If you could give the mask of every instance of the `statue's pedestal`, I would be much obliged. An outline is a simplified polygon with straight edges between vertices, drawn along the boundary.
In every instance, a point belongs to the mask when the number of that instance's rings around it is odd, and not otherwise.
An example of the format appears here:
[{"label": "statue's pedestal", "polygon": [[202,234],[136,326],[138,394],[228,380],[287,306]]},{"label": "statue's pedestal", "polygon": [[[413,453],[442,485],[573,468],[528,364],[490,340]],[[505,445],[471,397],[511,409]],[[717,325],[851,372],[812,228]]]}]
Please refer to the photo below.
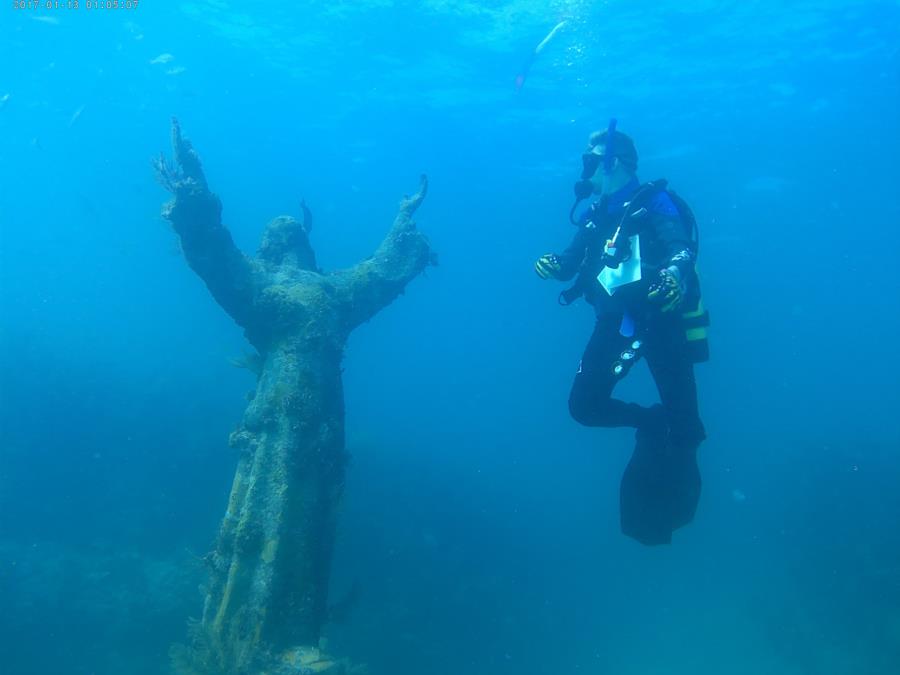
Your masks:
[{"label": "statue's pedestal", "polygon": [[362,673],[364,669],[351,667],[345,660],[338,660],[334,659],[316,647],[297,647],[284,653],[281,658],[282,663],[274,668],[269,675],[352,675],[356,673]]}]

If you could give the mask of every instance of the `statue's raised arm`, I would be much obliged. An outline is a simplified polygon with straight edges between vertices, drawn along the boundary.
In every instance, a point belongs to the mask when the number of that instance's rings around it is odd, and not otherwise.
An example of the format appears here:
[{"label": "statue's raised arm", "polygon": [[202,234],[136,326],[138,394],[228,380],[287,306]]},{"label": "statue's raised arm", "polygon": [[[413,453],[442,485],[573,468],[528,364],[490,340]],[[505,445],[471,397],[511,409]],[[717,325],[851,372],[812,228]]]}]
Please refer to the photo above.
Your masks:
[{"label": "statue's raised arm", "polygon": [[336,273],[346,304],[347,317],[350,329],[370,319],[402,293],[407,283],[419,274],[430,264],[435,264],[436,257],[423,234],[417,229],[412,217],[426,196],[428,186],[427,177],[422,175],[419,190],[413,195],[404,197],[400,205],[399,211],[390,230],[372,256],[350,268]]},{"label": "statue's raised arm", "polygon": [[175,197],[163,206],[162,216],[170,222],[179,238],[185,258],[192,270],[201,277],[217,302],[230,314],[239,325],[246,327],[251,320],[254,296],[258,289],[251,262],[235,245],[229,232],[221,221],[222,206],[218,197],[209,190],[199,157],[188,140],[183,137],[177,119],[172,119],[172,141],[174,165],[169,164],[162,153],[153,163],[158,182]]}]

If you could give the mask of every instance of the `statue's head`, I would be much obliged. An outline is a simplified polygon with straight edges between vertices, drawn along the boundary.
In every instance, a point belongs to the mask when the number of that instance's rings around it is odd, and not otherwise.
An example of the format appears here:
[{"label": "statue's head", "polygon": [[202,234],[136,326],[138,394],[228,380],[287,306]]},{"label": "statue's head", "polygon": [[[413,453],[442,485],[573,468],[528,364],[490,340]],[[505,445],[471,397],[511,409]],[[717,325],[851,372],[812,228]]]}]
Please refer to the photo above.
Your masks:
[{"label": "statue's head", "polygon": [[316,270],[315,254],[309,242],[308,234],[301,223],[292,217],[288,216],[279,216],[268,224],[263,234],[258,254],[261,259],[269,263],[277,265],[289,265],[305,270]]}]

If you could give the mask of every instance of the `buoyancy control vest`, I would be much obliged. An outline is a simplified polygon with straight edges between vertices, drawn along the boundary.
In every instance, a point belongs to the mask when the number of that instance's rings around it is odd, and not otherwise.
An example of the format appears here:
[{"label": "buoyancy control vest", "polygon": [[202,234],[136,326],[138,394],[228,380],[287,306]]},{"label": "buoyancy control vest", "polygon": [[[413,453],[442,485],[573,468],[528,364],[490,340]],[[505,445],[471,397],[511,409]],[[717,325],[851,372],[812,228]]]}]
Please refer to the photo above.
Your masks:
[{"label": "buoyancy control vest", "polygon": [[[626,243],[634,233],[632,223],[641,221],[641,211],[648,213],[653,199],[664,191],[676,208],[681,222],[685,229],[691,251],[695,260],[694,264],[696,277],[696,262],[699,252],[699,230],[696,218],[692,210],[685,200],[668,187],[668,182],[662,178],[640,186],[627,203],[613,230],[614,236]],[[694,364],[709,360],[709,351],[707,330],[709,325],[709,313],[703,306],[698,277],[693,278],[696,289],[688,298],[688,304],[684,307],[681,316],[684,327],[689,357]],[[604,261],[598,261],[596,251],[587,250],[573,285],[559,294],[559,304],[568,305],[586,294],[597,282],[598,265],[606,265]],[[628,255],[627,249],[617,249],[620,255]],[[613,266],[616,261],[609,261]]]}]

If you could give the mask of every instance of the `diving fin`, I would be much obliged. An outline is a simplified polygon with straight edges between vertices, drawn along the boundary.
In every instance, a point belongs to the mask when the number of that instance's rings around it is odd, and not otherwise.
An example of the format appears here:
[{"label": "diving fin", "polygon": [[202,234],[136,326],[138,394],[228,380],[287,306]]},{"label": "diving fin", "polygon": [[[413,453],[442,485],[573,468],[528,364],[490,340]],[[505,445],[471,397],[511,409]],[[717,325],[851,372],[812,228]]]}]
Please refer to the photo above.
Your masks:
[{"label": "diving fin", "polygon": [[701,481],[696,459],[697,444],[690,444],[686,447],[677,447],[669,441],[666,423],[660,423],[637,429],[634,452],[623,475],[620,487],[620,506],[621,528],[623,533],[646,545],[670,544],[673,531],[691,522],[699,502]]}]

